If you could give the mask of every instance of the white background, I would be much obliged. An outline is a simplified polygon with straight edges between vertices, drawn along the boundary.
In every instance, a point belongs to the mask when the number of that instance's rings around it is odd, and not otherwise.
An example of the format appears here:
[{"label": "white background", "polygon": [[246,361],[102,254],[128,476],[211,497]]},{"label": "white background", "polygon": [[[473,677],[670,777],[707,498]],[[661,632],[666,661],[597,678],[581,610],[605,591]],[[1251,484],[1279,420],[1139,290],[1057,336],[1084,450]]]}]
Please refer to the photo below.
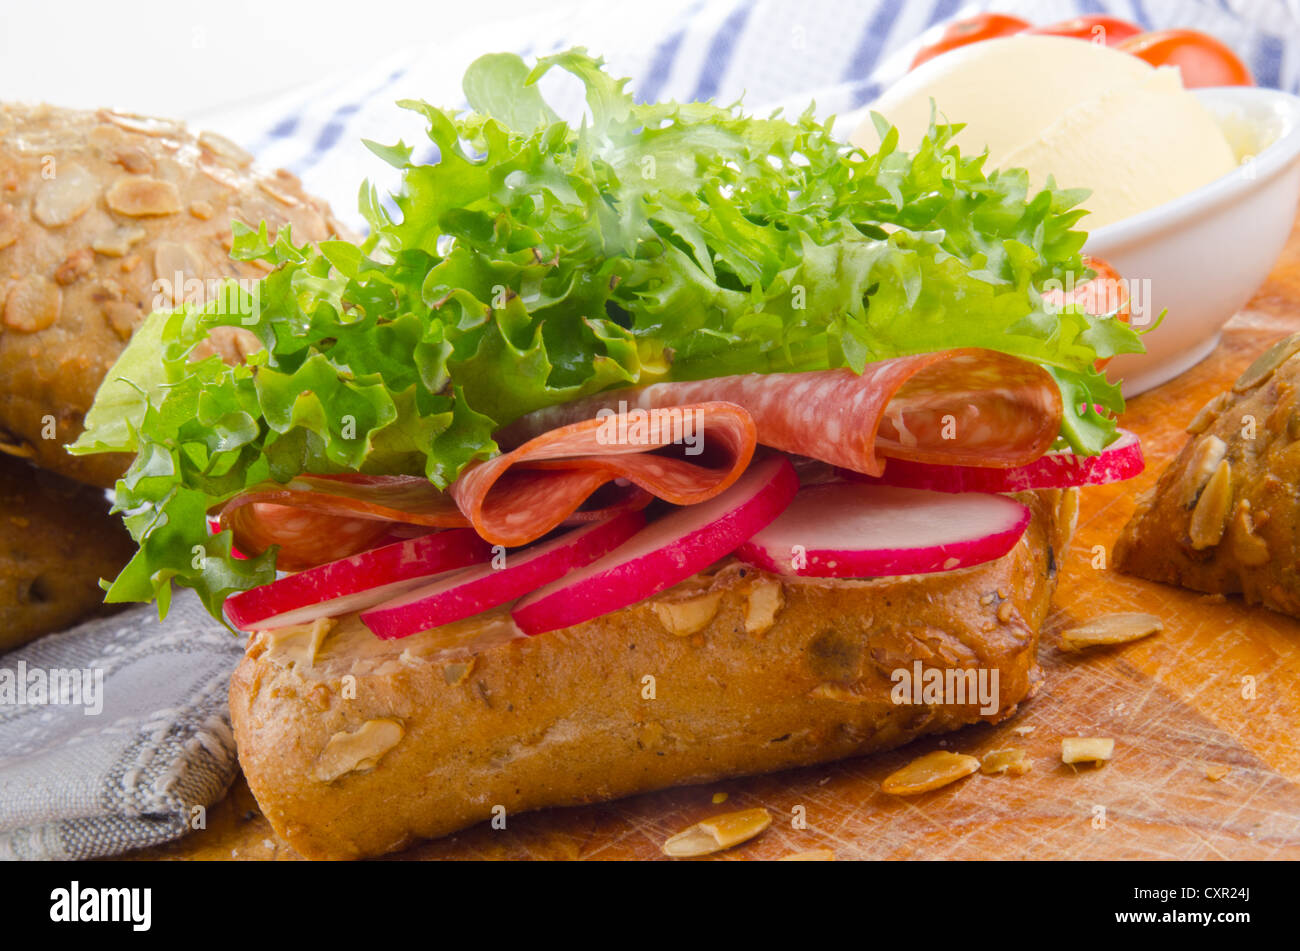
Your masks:
[{"label": "white background", "polygon": [[242,102],[255,103],[298,85],[372,62],[404,48],[436,45],[441,37],[451,46],[467,34],[514,33],[522,23],[544,11],[549,18],[573,19],[611,5],[587,0],[467,0],[463,2],[400,0],[232,0],[202,3],[159,0],[72,0],[24,2],[5,0],[0,8],[0,100],[46,101],[60,106],[111,107],[197,121]]}]

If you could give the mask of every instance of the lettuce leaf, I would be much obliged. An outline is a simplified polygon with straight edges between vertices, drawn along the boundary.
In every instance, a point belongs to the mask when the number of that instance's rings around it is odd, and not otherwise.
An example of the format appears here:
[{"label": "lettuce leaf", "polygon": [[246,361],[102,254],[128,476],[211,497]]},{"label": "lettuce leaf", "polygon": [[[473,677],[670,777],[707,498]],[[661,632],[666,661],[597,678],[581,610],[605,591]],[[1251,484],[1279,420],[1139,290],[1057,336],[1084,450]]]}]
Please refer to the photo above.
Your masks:
[{"label": "lettuce leaf", "polygon": [[[740,373],[863,367],[869,361],[951,347],[979,346],[1016,354],[1047,367],[1067,397],[1061,444],[1091,455],[1113,438],[1120,391],[1093,368],[1097,359],[1142,349],[1136,332],[1112,319],[1079,312],[1047,313],[1040,292],[1046,280],[1084,279],[1081,193],[1048,188],[1030,195],[1023,171],[984,173],[984,155],[964,156],[950,142],[960,126],[935,123],[914,155],[899,151],[897,133],[877,117],[884,141],[873,155],[843,144],[812,116],[760,118],[708,103],[639,105],[599,61],[578,48],[541,59],[531,70],[514,54],[485,55],[470,67],[463,87],[473,110],[465,115],[412,100],[400,104],[423,115],[438,155],[430,164],[416,163],[412,146],[366,144],[403,173],[392,214],[373,187],[362,185],[360,205],[373,230],[366,241],[297,246],[287,227],[276,236],[235,223],[233,258],[264,261],[272,270],[254,286],[231,287],[218,300],[150,317],[108,375],[73,452],[127,451],[137,455],[115,494],[140,551],[108,590],[108,601],[157,600],[165,613],[172,582],[196,589],[216,617],[227,595],[274,579],[274,550],[250,561],[232,558],[228,533],[209,535],[206,515],[223,502],[267,478],[285,481],[302,472],[422,473],[443,488],[471,461],[494,455],[493,430],[530,411],[614,387]],[[584,83],[588,113],[577,127],[559,119],[538,91],[537,79],[557,67]],[[240,367],[194,356],[199,343],[217,327],[242,327],[265,348]]]}]

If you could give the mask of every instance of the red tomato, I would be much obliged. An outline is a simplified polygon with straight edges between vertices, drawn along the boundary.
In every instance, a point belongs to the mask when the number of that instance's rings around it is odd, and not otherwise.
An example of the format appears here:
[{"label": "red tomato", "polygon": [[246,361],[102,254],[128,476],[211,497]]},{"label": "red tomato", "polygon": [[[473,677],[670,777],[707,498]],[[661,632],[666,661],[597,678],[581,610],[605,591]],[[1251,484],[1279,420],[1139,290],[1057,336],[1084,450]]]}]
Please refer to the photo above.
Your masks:
[{"label": "red tomato", "polygon": [[[1086,313],[1098,316],[1113,315],[1115,319],[1128,324],[1131,320],[1130,296],[1127,285],[1115,269],[1104,260],[1084,255],[1083,264],[1095,273],[1095,277],[1077,284],[1071,289],[1050,290],[1042,295],[1045,303],[1051,307],[1062,308],[1067,304],[1079,304]],[[1101,372],[1109,362],[1111,357],[1096,361],[1096,368]]]},{"label": "red tomato", "polygon": [[979,41],[1010,35],[1024,31],[1031,26],[1029,22],[1016,17],[993,13],[984,13],[966,19],[955,21],[947,26],[938,41],[923,48],[918,52],[911,65],[913,69],[925,62],[947,51]]},{"label": "red tomato", "polygon": [[1224,86],[1254,86],[1254,80],[1248,68],[1229,47],[1210,35],[1198,31],[1178,29],[1139,34],[1123,42],[1117,47],[1155,66],[1175,65],[1180,68],[1184,87],[1189,88]]},{"label": "red tomato", "polygon": [[1109,46],[1116,46],[1124,40],[1142,33],[1141,27],[1129,21],[1106,15],[1085,15],[1045,26],[1035,27],[1027,31],[1029,34],[1062,36],[1092,41]]}]

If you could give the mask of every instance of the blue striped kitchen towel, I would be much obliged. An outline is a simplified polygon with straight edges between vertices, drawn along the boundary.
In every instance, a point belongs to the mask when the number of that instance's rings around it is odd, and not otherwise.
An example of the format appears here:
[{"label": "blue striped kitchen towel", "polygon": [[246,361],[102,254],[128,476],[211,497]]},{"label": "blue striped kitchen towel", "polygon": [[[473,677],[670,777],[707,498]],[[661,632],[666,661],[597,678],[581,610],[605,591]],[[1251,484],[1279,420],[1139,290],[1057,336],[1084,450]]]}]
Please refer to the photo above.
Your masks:
[{"label": "blue striped kitchen towel", "polygon": [[[396,99],[420,98],[445,106],[463,103],[459,80],[469,62],[486,51],[512,50],[529,58],[579,44],[606,58],[615,73],[630,77],[638,99],[743,101],[755,112],[778,105],[799,112],[814,98],[821,116],[846,113],[873,100],[885,86],[904,73],[918,46],[931,40],[948,20],[987,9],[1011,13],[1040,24],[1088,13],[1110,13],[1148,28],[1192,27],[1220,37],[1247,61],[1260,84],[1300,93],[1300,5],[1294,0],[939,0],[758,0],[661,0],[655,4],[546,3],[532,16],[507,22],[492,21],[459,36],[439,35],[434,43],[398,50],[381,62],[365,64],[254,108],[202,116],[205,125],[226,132],[250,148],[264,164],[288,168],[302,176],[308,189],[330,200],[341,216],[360,228],[355,199],[361,180],[371,178],[381,189],[392,190],[397,176],[362,145],[362,140],[424,142],[421,119],[394,106]],[[564,77],[552,76],[547,99],[580,110],[577,85],[563,88]]]}]

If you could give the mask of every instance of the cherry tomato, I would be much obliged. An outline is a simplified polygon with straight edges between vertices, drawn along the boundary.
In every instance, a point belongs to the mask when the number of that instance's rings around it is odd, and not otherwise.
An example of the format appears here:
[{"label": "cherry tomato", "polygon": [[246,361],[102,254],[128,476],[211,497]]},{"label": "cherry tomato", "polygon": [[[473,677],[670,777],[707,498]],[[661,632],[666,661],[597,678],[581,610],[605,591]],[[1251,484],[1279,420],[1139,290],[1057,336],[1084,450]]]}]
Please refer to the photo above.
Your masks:
[{"label": "cherry tomato", "polygon": [[1084,15],[1049,25],[1032,28],[1025,32],[1037,35],[1049,35],[1069,37],[1097,42],[1109,46],[1116,46],[1124,40],[1142,33],[1141,27],[1131,22],[1116,17],[1104,15]]},{"label": "cherry tomato", "polygon": [[1254,80],[1248,68],[1229,47],[1213,37],[1200,31],[1178,29],[1139,34],[1120,43],[1118,48],[1140,58],[1154,66],[1175,66],[1180,67],[1184,88],[1225,86],[1254,86]]},{"label": "cherry tomato", "polygon": [[[1116,270],[1104,260],[1083,255],[1083,265],[1095,273],[1095,277],[1077,284],[1071,289],[1052,289],[1042,295],[1045,304],[1058,310],[1069,304],[1079,304],[1086,313],[1096,316],[1110,315],[1126,324],[1131,321],[1130,297],[1127,285]],[[1112,358],[1103,358],[1096,362],[1097,371],[1102,371]]]},{"label": "cherry tomato", "polygon": [[1024,31],[1031,26],[1029,22],[1016,17],[993,13],[984,13],[949,24],[938,41],[923,48],[918,52],[911,65],[913,69],[925,62],[947,51],[983,40],[1010,35]]}]

